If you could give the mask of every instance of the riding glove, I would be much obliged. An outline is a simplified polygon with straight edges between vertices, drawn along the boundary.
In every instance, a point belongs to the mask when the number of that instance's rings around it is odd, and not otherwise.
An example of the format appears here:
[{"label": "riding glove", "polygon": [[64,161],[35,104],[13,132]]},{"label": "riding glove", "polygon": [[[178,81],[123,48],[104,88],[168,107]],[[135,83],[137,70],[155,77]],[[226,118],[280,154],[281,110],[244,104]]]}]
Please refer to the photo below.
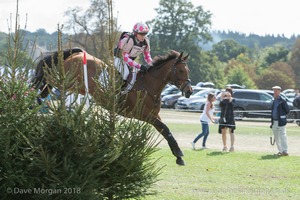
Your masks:
[{"label": "riding glove", "polygon": [[141,65],[140,70],[142,73],[146,73],[148,68],[146,65]]}]

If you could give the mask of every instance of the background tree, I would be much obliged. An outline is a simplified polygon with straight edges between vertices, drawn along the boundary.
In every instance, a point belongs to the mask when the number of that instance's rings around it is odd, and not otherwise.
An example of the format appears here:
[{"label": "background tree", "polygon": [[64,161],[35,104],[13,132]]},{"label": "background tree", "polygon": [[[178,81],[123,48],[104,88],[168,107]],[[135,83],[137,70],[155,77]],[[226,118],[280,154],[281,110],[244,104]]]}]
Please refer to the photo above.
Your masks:
[{"label": "background tree", "polygon": [[271,64],[269,68],[269,69],[273,71],[273,70],[286,75],[294,81],[295,79],[295,73],[291,66],[288,63],[284,62],[276,62],[272,64]]},{"label": "background tree", "polygon": [[213,82],[217,88],[219,87],[223,87],[224,84],[226,84],[225,81],[226,79],[224,75],[224,64],[219,61],[215,54],[214,54],[209,51],[200,51],[200,53],[194,57],[189,58],[190,62],[196,62],[196,60],[201,60],[201,63],[197,64],[201,67],[193,67],[193,72],[191,72],[191,79],[192,77],[195,83],[202,81],[203,82]]},{"label": "background tree", "polygon": [[[73,30],[74,34],[72,36],[72,46],[78,46],[84,48],[88,52],[93,55],[101,59],[108,57],[110,53],[107,45],[108,37],[109,15],[108,11],[109,9],[107,0],[90,0],[90,7],[86,10],[81,9],[83,8],[77,7],[73,8],[64,13],[68,18],[69,16],[69,20],[66,25],[69,30]],[[99,54],[99,49],[101,49],[102,54]]]},{"label": "background tree", "polygon": [[263,71],[261,75],[257,78],[256,85],[257,83],[258,88],[263,89],[269,89],[273,86],[275,85],[279,85],[284,89],[295,88],[295,83],[294,79],[295,75],[293,69],[287,63],[283,62],[278,62],[274,63],[269,67]]},{"label": "background tree", "polygon": [[291,54],[289,62],[288,62],[291,67],[293,68],[295,75],[295,86],[296,88],[300,88],[300,38],[298,38],[295,43],[291,51]]},{"label": "background tree", "polygon": [[248,50],[249,49],[245,46],[241,45],[234,41],[235,40],[229,39],[231,40],[225,40],[221,41],[214,45],[213,44],[213,48],[212,52],[213,52],[217,55],[218,59],[222,62],[226,62],[230,60],[231,59],[235,58],[241,54],[245,54]]},{"label": "background tree", "polygon": [[[251,60],[247,55],[243,54],[240,54],[237,58],[229,60],[227,65],[225,67],[224,73],[227,77],[229,73],[235,69],[238,68],[242,69],[243,73],[244,76],[248,76],[247,77],[245,80],[247,80],[247,82],[248,83],[242,83],[241,81],[243,80],[241,77],[240,83],[238,84],[245,85],[249,88],[256,88],[255,81],[255,80],[257,76],[256,71],[256,67],[254,64],[253,65]],[[234,82],[229,82],[226,84],[232,83],[236,83]],[[249,80],[251,80],[249,83],[248,79]],[[228,82],[230,80],[229,78]]]},{"label": "background tree", "polygon": [[265,61],[267,65],[271,65],[273,63],[281,61],[281,62],[285,62],[287,61],[287,57],[289,53],[289,50],[281,46],[277,48],[272,49],[274,50],[270,52],[269,52],[265,59]]},{"label": "background tree", "polygon": [[294,81],[287,75],[282,73],[282,72],[275,70],[267,69],[262,72],[262,73],[256,81],[258,88],[263,89],[271,89],[275,84],[281,86],[283,90],[290,88],[294,88]]},{"label": "background tree", "polygon": [[227,78],[227,82],[229,83],[241,85],[245,85],[248,88],[256,89],[256,85],[255,84],[241,66],[238,66],[233,69],[227,72],[228,73]]},{"label": "background tree", "polygon": [[202,75],[197,73],[202,66],[200,58],[201,50],[199,43],[211,40],[211,37],[209,33],[211,13],[203,10],[202,6],[194,7],[192,3],[186,0],[177,0],[171,1],[165,0],[161,0],[159,4],[159,8],[155,9],[158,13],[156,18],[147,23],[151,24],[152,32],[150,39],[151,43],[152,55],[161,55],[172,49],[177,51],[190,53],[189,65],[191,72],[191,77],[192,81],[202,79]]}]

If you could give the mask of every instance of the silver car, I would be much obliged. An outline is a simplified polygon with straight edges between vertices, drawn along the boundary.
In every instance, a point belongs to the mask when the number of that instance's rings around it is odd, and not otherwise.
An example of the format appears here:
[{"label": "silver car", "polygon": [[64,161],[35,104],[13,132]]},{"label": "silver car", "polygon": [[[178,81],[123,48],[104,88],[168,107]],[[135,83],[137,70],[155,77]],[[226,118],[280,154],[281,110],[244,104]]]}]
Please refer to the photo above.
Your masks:
[{"label": "silver car", "polygon": [[[182,97],[182,92],[179,92],[175,94],[164,95],[166,96],[162,97],[161,102],[161,108],[176,108],[177,106],[177,100]],[[198,92],[202,90],[204,90],[208,88],[203,88],[195,86],[192,86],[193,90],[193,94],[189,97],[191,98]]]},{"label": "silver car", "polygon": [[214,93],[219,90],[217,89],[212,89],[208,88],[201,91],[200,91],[193,95],[189,98],[181,97],[177,100],[176,109],[182,109],[195,110],[200,111],[204,109],[204,106],[207,100],[207,97],[209,93]]}]

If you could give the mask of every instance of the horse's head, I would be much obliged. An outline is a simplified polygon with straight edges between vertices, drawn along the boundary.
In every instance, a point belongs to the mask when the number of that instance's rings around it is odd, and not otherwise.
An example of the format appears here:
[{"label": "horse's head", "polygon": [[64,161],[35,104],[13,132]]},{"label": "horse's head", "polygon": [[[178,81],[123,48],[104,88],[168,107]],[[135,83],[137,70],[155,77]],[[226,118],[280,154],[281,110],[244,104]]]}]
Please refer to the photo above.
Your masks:
[{"label": "horse's head", "polygon": [[173,84],[177,86],[182,92],[185,97],[188,99],[193,92],[193,91],[189,77],[189,69],[187,65],[187,60],[189,56],[189,54],[184,57],[183,56],[183,52],[182,52],[176,60],[172,67],[171,72],[171,77]]}]

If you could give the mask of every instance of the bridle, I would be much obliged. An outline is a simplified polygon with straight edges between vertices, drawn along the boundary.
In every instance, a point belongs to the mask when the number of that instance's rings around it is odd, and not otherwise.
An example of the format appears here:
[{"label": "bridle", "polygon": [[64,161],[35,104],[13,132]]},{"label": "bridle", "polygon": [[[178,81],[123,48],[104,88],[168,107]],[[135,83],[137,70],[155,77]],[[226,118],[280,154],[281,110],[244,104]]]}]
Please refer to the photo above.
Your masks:
[{"label": "bridle", "polygon": [[[172,65],[170,69],[166,74],[163,79],[161,83],[163,84],[167,84],[168,83],[176,86],[183,92],[185,88],[191,84],[191,83],[190,79],[179,79],[177,73],[177,65],[180,64],[184,64],[186,68],[187,64],[187,62],[186,61],[179,58],[178,57]],[[164,66],[164,63],[163,63],[153,68],[153,70],[157,70]],[[167,80],[167,76],[168,77],[170,73],[172,74],[171,79],[173,78],[175,80]],[[153,78],[161,80],[161,78],[156,76],[153,74],[150,75],[153,77]],[[183,82],[181,85],[180,82]],[[141,77],[143,78],[143,74]],[[149,95],[151,96],[152,95],[148,94]],[[144,89],[144,86],[143,87]]]},{"label": "bridle", "polygon": [[[161,81],[162,82],[160,83],[164,85],[168,83],[175,85],[179,88],[182,93],[184,93],[184,89],[190,85],[191,83],[190,79],[179,79],[177,73],[177,66],[178,64],[182,64],[186,65],[183,67],[187,67],[187,63],[186,61],[179,58],[177,58],[162,80],[161,77],[157,76],[152,73],[148,72],[149,75],[154,78]],[[152,90],[147,90],[147,95],[150,96],[157,105],[160,104],[160,95],[158,95]],[[156,65],[153,69],[152,67],[148,70],[157,70],[164,66],[164,63],[160,63],[162,64]],[[142,81],[142,90],[145,90],[144,81]],[[167,76],[168,77],[175,79],[173,80],[167,80]],[[141,77],[143,80],[144,75],[142,73]],[[170,72],[172,76],[171,77],[170,76]],[[181,85],[180,82],[183,82]]]},{"label": "bridle", "polygon": [[[169,83],[175,85],[182,91],[190,84],[191,84],[191,80],[189,79],[179,79],[177,73],[177,67],[175,67],[179,64],[184,64],[186,68],[187,64],[187,62],[185,61],[180,60],[176,60],[176,62],[172,65],[171,70],[172,70],[171,73],[173,73],[174,77],[175,77],[175,81],[169,81]],[[180,86],[180,82],[184,82],[181,84]]]}]

